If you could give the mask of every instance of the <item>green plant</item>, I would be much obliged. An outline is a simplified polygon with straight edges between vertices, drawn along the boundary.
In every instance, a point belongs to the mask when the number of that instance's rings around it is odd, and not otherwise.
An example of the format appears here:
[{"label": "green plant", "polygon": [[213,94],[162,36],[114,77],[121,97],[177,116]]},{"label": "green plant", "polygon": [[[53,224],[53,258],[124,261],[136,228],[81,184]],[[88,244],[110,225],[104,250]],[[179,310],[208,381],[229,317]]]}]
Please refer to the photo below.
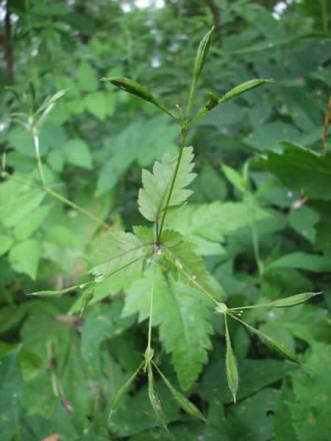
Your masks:
[{"label": "green plant", "polygon": [[[172,385],[157,364],[155,351],[152,345],[152,327],[159,324],[161,340],[167,351],[172,353],[174,366],[183,389],[191,388],[207,358],[207,351],[210,347],[209,336],[211,330],[208,322],[211,307],[224,317],[226,349],[226,370],[229,387],[235,402],[239,381],[237,363],[232,346],[228,322],[228,318],[235,320],[290,360],[298,362],[297,356],[284,346],[255,328],[241,318],[245,310],[259,308],[281,308],[297,305],[310,299],[317,293],[304,293],[267,303],[231,308],[224,303],[224,291],[204,267],[201,257],[196,253],[194,245],[186,240],[185,236],[171,227],[181,217],[182,207],[192,193],[187,188],[194,178],[193,148],[186,146],[190,130],[201,117],[217,106],[269,81],[265,79],[250,80],[232,89],[220,98],[211,92],[207,102],[197,113],[191,115],[198,82],[207,56],[213,28],[201,40],[196,56],[191,86],[185,109],[178,106],[176,112],[168,109],[146,88],[133,80],[122,77],[103,78],[114,85],[156,106],[180,125],[179,153],[174,159],[166,155],[163,160],[154,164],[153,173],[143,169],[142,178],[143,185],[139,192],[138,200],[139,210],[145,219],[153,223],[152,229],[146,226],[134,227],[133,232],[111,231],[102,236],[91,260],[92,267],[90,273],[94,278],[71,287],[56,291],[39,291],[31,294],[45,296],[61,295],[69,291],[84,290],[82,296],[70,311],[83,313],[87,305],[93,298],[93,288],[106,283],[113,278],[117,278],[117,288],[127,289],[128,293],[124,309],[124,317],[138,312],[140,319],[148,318],[148,337],[143,361],[123,386],[114,396],[110,414],[142,369],[147,374],[149,400],[160,422],[167,429],[166,419],[154,383],[154,372],[159,375],[181,408],[191,415],[204,420],[200,410]],[[28,128],[32,135],[41,184],[44,190],[64,203],[77,209],[82,209],[52,190],[47,185],[39,153],[38,126],[62,92],[49,99],[34,115],[29,116]],[[247,177],[242,179],[228,168],[226,172],[235,184],[251,199],[248,190]],[[186,310],[180,319],[184,322],[180,325],[172,314],[172,297]],[[252,239],[259,270],[262,275],[262,270],[258,249],[258,242],[253,219],[251,223]],[[176,329],[181,326],[188,335],[179,335]],[[189,341],[183,352],[181,338]],[[91,213],[83,211],[88,216],[99,222]]]}]

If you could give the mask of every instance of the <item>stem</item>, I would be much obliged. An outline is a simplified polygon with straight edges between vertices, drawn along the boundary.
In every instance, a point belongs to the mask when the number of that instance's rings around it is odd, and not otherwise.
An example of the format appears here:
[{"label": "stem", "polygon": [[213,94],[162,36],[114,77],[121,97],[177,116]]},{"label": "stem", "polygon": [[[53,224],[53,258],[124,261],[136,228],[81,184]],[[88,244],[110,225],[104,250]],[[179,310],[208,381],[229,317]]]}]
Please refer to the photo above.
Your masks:
[{"label": "stem", "polygon": [[42,163],[40,153],[40,147],[39,136],[36,128],[34,124],[33,123],[30,127],[31,132],[32,136],[33,146],[37,163],[38,171],[41,182],[43,187],[46,187],[46,182]]},{"label": "stem", "polygon": [[149,318],[148,329],[148,337],[147,350],[147,354],[150,355],[151,353],[152,348],[151,347],[152,327],[153,309],[154,301],[155,281],[155,272],[154,270],[153,276],[151,292],[150,299]]},{"label": "stem", "polygon": [[167,212],[168,211],[171,199],[174,189],[179,169],[187,136],[189,131],[189,128],[186,123],[184,123],[181,132],[180,140],[179,145],[179,152],[174,172],[169,191],[164,208],[159,228],[157,234],[157,243],[160,243],[162,233]]}]

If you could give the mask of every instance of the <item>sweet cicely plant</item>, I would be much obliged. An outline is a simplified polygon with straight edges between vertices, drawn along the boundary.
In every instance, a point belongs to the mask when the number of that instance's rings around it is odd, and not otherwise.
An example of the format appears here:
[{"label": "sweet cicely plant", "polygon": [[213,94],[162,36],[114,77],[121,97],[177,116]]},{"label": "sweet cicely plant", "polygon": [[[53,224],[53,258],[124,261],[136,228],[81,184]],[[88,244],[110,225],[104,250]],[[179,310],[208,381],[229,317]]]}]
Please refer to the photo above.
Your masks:
[{"label": "sweet cicely plant", "polygon": [[[226,351],[225,361],[228,384],[235,402],[239,382],[237,364],[231,341],[229,321],[233,320],[239,323],[290,360],[297,361],[297,356],[281,344],[268,337],[245,321],[243,317],[246,310],[254,308],[277,308],[293,306],[309,300],[316,293],[303,293],[269,303],[232,308],[227,306],[225,293],[219,284],[206,269],[195,247],[176,226],[181,218],[182,208],[192,193],[188,188],[194,177],[194,148],[187,145],[187,139],[193,125],[208,112],[243,93],[271,81],[267,79],[253,79],[233,88],[220,98],[211,92],[205,105],[199,111],[194,112],[194,101],[198,82],[202,72],[212,37],[212,28],[201,40],[196,56],[191,84],[186,105],[173,112],[160,102],[147,88],[133,80],[123,77],[103,78],[108,82],[152,104],[165,113],[180,126],[179,149],[176,157],[165,156],[161,162],[156,161],[152,171],[142,170],[142,187],[139,192],[138,203],[140,213],[152,225],[134,227],[131,233],[111,229],[102,235],[91,258],[90,278],[78,285],[59,291],[40,291],[34,295],[60,295],[73,290],[81,290],[82,294],[71,312],[82,311],[91,300],[95,300],[95,292],[110,289],[116,292],[124,291],[126,295],[123,316],[138,314],[140,321],[148,319],[148,328],[146,348],[142,361],[124,385],[113,397],[110,415],[141,370],[147,375],[150,402],[161,424],[167,428],[162,405],[154,384],[154,375],[160,377],[180,407],[189,414],[204,420],[201,411],[173,386],[158,365],[152,338],[153,326],[159,326],[160,339],[166,351],[172,354],[172,361],[182,390],[188,390],[198,377],[207,358],[207,352],[211,346],[209,337],[212,331],[210,320],[210,311],[220,314],[224,320]],[[45,188],[50,193],[37,155],[40,177]],[[32,124],[32,134],[36,135]]]}]

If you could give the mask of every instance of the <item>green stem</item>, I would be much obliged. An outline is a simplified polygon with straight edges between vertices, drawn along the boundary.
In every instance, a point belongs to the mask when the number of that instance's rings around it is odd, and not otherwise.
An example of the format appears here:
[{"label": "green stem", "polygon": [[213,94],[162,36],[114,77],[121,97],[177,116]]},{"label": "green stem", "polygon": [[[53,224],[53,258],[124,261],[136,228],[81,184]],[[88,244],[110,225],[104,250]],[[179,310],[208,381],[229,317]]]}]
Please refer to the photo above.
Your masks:
[{"label": "green stem", "polygon": [[153,274],[152,285],[150,297],[149,319],[148,326],[148,336],[147,347],[145,353],[145,370],[149,367],[153,357],[153,350],[151,345],[152,335],[153,313],[154,300],[155,282],[155,270],[154,268]]},{"label": "green stem", "polygon": [[249,203],[249,225],[251,233],[251,237],[253,248],[254,255],[260,279],[261,279],[264,271],[264,267],[263,262],[261,258],[259,244],[259,240],[258,235],[255,224],[254,214],[253,197],[251,193],[247,191],[247,195]]},{"label": "green stem", "polygon": [[46,182],[42,163],[40,153],[40,147],[39,136],[36,127],[33,125],[31,125],[31,130],[33,145],[36,160],[38,169],[39,176],[43,187],[46,187]]},{"label": "green stem", "polygon": [[157,243],[160,243],[162,233],[164,226],[165,219],[168,211],[171,199],[174,189],[179,169],[184,149],[187,136],[189,131],[189,127],[184,122],[181,132],[180,140],[179,145],[179,152],[174,172],[170,186],[169,191],[163,211],[161,220],[160,225],[158,229],[157,236]]}]

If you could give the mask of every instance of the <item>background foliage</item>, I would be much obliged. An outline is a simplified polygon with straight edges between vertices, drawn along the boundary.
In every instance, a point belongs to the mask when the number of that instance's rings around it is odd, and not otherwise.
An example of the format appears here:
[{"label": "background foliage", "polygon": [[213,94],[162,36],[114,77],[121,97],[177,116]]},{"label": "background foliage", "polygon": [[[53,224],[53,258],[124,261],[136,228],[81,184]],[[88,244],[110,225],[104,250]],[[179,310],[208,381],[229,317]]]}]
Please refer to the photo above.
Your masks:
[{"label": "background foliage", "polygon": [[[328,0],[308,1],[189,0],[156,2],[142,9],[135,1],[80,1],[12,0],[0,7],[4,53],[0,66],[2,121],[0,125],[1,170],[0,197],[0,412],[1,440],[41,440],[52,434],[61,440],[161,440],[167,438],[150,408],[145,377],[140,374],[108,423],[107,419],[111,399],[140,363],[147,333],[144,297],[148,280],[134,281],[131,271],[108,280],[97,288],[81,318],[78,293],[49,298],[37,298],[26,295],[37,290],[60,289],[83,281],[95,248],[106,252],[113,247],[104,240],[106,227],[41,190],[30,133],[14,121],[12,114],[26,112],[34,99],[37,107],[47,96],[67,88],[67,92],[43,122],[40,135],[41,154],[49,187],[83,207],[116,230],[126,230],[142,222],[137,203],[142,167],[148,168],[167,153],[176,154],[177,127],[149,105],[99,80],[104,76],[125,75],[148,85],[168,106],[183,105],[190,82],[195,51],[201,37],[214,23],[216,30],[195,106],[204,105],[208,89],[220,95],[239,83],[256,77],[272,78],[276,81],[224,104],[199,121],[189,137],[196,155],[194,194],[171,226],[196,246],[206,265],[227,294],[227,303],[232,306],[270,301],[305,291],[323,291],[323,297],[291,309],[257,310],[244,313],[247,321],[300,356],[302,367],[283,360],[240,327],[231,326],[233,346],[238,359],[241,382],[236,406],[227,388],[225,370],[225,338],[220,316],[214,314],[194,290],[188,290],[179,281],[171,300],[161,305],[154,323],[160,328],[154,336],[158,364],[176,386],[182,389],[207,417],[207,424],[183,415],[163,384],[155,382],[174,438],[180,440],[328,441],[331,427],[329,415],[331,391],[329,368],[331,361],[330,339],[331,199],[331,136],[322,137],[331,86],[331,4]],[[14,86],[18,98],[6,86]]]}]

